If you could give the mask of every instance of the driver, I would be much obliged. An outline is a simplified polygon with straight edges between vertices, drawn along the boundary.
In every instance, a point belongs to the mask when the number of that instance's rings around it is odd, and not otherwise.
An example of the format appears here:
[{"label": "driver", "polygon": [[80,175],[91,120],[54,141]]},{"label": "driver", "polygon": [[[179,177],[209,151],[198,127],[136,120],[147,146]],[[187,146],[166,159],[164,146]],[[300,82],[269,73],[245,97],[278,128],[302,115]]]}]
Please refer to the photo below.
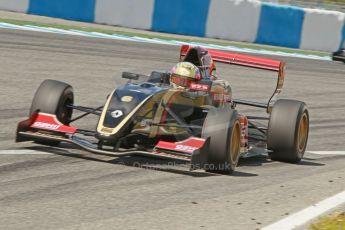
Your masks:
[{"label": "driver", "polygon": [[170,70],[171,76],[170,81],[173,87],[176,88],[189,88],[190,84],[197,81],[201,80],[201,74],[199,68],[197,67],[193,64],[189,62],[179,62]]}]

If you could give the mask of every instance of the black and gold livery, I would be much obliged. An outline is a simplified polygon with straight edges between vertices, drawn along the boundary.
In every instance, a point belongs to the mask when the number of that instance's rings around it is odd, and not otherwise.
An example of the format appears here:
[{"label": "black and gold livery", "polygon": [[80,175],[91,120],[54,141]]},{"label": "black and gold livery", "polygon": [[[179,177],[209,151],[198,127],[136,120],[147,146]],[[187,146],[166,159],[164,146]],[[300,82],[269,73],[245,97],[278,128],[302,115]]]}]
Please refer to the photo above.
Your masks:
[{"label": "black and gold livery", "polygon": [[[28,119],[18,123],[16,138],[16,142],[31,141],[52,146],[64,142],[72,143],[90,152],[118,157],[137,155],[189,162],[192,169],[202,168],[214,172],[228,173],[234,170],[240,157],[257,155],[266,152],[272,160],[296,163],[302,159],[307,143],[309,131],[309,114],[305,103],[300,101],[277,99],[284,85],[285,63],[279,61],[216,50],[207,50],[200,47],[194,47],[183,45],[181,49],[180,56],[181,65],[176,65],[174,71],[164,72],[154,71],[148,76],[125,72],[121,76],[129,82],[111,91],[104,105],[94,108],[74,104],[73,88],[69,84],[54,80],[45,80],[36,91],[31,107]],[[216,76],[214,61],[274,71],[278,73],[276,88],[267,103],[233,99],[230,83]],[[74,122],[90,114],[98,116],[94,131],[73,127]],[[267,116],[244,115],[237,110],[237,104],[265,109]],[[85,112],[77,116],[73,114],[74,110]],[[185,68],[192,70],[187,73]]]}]

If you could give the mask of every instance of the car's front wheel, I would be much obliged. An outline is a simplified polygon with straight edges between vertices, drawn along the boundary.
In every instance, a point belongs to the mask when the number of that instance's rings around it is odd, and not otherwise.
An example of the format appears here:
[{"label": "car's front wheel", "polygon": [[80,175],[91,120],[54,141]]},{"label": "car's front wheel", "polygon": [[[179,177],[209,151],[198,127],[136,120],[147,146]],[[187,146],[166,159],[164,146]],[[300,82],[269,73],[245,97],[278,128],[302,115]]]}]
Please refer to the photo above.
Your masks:
[{"label": "car's front wheel", "polygon": [[208,160],[207,171],[225,174],[228,174],[234,171],[238,163],[240,155],[240,148],[241,128],[238,116],[237,111],[231,109],[225,108],[211,108],[208,113],[204,122],[202,132],[202,137],[206,139],[206,138],[210,138],[210,142]]},{"label": "car's front wheel", "polygon": [[[57,119],[63,124],[68,125],[71,119],[72,115],[73,109],[67,105],[73,104],[74,98],[73,90],[71,86],[63,82],[58,81],[54,80],[44,80],[39,87],[36,92],[32,102],[29,115],[31,115],[37,112],[46,113],[56,115]],[[35,141],[42,144],[56,145],[60,142],[56,141],[39,140]]]}]

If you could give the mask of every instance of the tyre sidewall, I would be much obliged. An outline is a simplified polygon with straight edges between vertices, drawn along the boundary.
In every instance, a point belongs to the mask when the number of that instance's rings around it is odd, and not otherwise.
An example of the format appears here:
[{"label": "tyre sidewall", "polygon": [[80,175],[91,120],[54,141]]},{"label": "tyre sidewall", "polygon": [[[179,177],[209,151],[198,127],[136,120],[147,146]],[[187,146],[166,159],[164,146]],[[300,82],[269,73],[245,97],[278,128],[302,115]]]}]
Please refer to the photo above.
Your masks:
[{"label": "tyre sidewall", "polygon": [[[64,124],[68,124],[71,118],[72,114],[72,109],[66,109],[64,106],[67,102],[73,104],[74,100],[73,92],[73,88],[69,85],[65,83],[53,80],[44,80],[37,90],[33,99],[30,110],[30,117],[34,113],[38,111],[42,113],[46,113],[56,115],[59,121]],[[62,115],[63,110],[68,113],[63,119]]]},{"label": "tyre sidewall", "polygon": [[230,148],[232,136],[232,129],[234,128],[234,124],[238,121],[238,116],[237,111],[228,109],[218,109],[214,108],[210,110],[208,115],[205,120],[202,135],[203,138],[211,138],[210,142],[209,161],[210,171],[212,171],[212,164],[214,171],[219,171],[230,172],[234,170],[237,164],[238,159],[233,162],[231,157]]},{"label": "tyre sidewall", "polygon": [[[300,161],[303,156],[306,146],[305,144],[304,148],[302,152],[299,151],[298,146],[298,142],[299,128],[302,116],[306,113],[308,120],[309,125],[309,114],[306,106],[304,102],[293,100],[288,100],[282,99],[277,101],[273,108],[270,118],[268,127],[267,142],[267,149],[272,150],[269,154],[273,160],[278,160],[292,162],[296,162]],[[308,127],[307,136],[308,140],[308,136],[309,128]]]}]

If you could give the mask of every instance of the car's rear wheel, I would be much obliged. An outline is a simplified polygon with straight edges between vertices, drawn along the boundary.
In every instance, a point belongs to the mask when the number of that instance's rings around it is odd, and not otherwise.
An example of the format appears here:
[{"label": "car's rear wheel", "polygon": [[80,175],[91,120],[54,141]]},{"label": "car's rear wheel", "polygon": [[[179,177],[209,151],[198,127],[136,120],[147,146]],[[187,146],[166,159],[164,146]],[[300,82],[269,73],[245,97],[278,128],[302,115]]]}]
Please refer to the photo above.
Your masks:
[{"label": "car's rear wheel", "polygon": [[[56,115],[57,119],[64,124],[68,125],[71,119],[73,110],[72,108],[68,107],[68,105],[73,104],[74,100],[74,96],[72,87],[68,84],[59,81],[53,80],[44,80],[41,84],[37,90],[33,99],[32,104],[30,110],[30,117],[34,113],[38,112],[51,114]],[[37,140],[36,142],[43,144],[53,145],[57,145],[60,141]]]},{"label": "car's rear wheel", "polygon": [[237,112],[235,110],[224,108],[211,108],[208,113],[203,126],[202,133],[202,138],[210,138],[210,142],[208,160],[207,171],[225,174],[228,174],[234,171],[238,163],[240,155],[240,146],[241,128]]},{"label": "car's rear wheel", "polygon": [[278,101],[274,104],[269,122],[267,137],[267,147],[269,151],[269,155],[272,160],[294,163],[298,163],[302,158],[306,149],[309,131],[309,112],[304,102],[293,100],[287,100],[283,99]]}]

